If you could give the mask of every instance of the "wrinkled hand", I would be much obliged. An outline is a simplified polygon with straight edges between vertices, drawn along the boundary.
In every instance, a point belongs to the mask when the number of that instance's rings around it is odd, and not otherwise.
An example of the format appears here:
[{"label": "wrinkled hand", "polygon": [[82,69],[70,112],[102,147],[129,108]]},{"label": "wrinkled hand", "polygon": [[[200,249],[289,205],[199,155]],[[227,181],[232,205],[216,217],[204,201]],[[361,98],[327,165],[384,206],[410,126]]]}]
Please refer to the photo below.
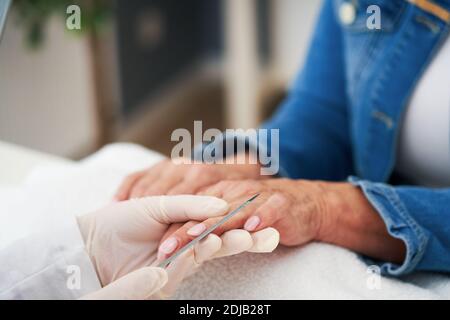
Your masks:
[{"label": "wrinkled hand", "polygon": [[[200,189],[210,186],[222,180],[247,179],[259,179],[265,176],[260,176],[260,166],[256,164],[251,164],[247,155],[243,155],[234,157],[235,164],[175,164],[171,159],[167,159],[160,162],[148,169],[134,173],[125,178],[114,198],[119,201],[146,196],[157,195],[193,194],[197,193]],[[247,164],[237,164],[239,160]]]},{"label": "wrinkled hand", "polygon": [[[219,235],[231,229],[244,228],[248,231],[254,232],[269,227],[273,227],[280,232],[280,243],[288,246],[304,244],[318,238],[327,220],[328,210],[328,202],[324,200],[332,194],[332,189],[327,183],[285,179],[270,179],[266,180],[224,181],[206,189],[200,194],[213,195],[225,199],[230,205],[230,209],[234,209],[256,193],[261,193],[255,200],[234,217],[213,232]],[[164,237],[165,241],[159,246],[159,254],[168,256],[214,223],[221,219],[221,217],[210,218],[199,224],[192,221],[168,230]],[[177,242],[176,248],[170,247],[167,251],[166,242]]]},{"label": "wrinkled hand", "polygon": [[[137,299],[162,298],[172,295],[183,279],[191,274],[205,261],[214,257],[239,253],[247,250],[268,251],[273,250],[278,242],[278,232],[271,228],[252,234],[243,230],[231,230],[220,237],[211,234],[175,260],[165,270],[154,267],[160,262],[157,258],[157,247],[163,235],[171,224],[192,220],[199,221],[224,214],[229,205],[223,200],[208,196],[185,196],[170,196],[148,197],[114,204],[92,213],[79,217],[78,221],[82,235],[85,241],[86,248],[104,288],[85,297],[87,299],[122,299],[126,298]],[[276,242],[275,246],[267,249],[268,238]]]}]

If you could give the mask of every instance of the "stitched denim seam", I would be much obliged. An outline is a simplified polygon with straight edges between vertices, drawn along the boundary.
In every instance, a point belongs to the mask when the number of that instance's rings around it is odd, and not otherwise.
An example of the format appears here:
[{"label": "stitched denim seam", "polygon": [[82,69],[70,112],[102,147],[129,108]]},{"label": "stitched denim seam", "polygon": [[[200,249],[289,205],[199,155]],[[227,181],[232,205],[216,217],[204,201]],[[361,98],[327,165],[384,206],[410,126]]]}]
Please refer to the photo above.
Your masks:
[{"label": "stitched denim seam", "polygon": [[[349,177],[350,183],[361,188],[371,204],[376,208],[382,219],[386,221],[386,225],[394,226],[390,211],[386,206],[379,202],[376,197],[377,195],[385,198],[392,207],[399,215],[405,223],[405,227],[409,228],[412,231],[418,242],[415,246],[401,238],[404,242],[407,248],[407,255],[402,265],[398,266],[396,270],[396,273],[405,273],[409,272],[419,263],[423,256],[429,239],[421,229],[415,220],[411,216],[396,192],[392,187],[375,183],[368,182],[355,177]],[[392,263],[386,263],[392,267]]]},{"label": "stitched denim seam", "polygon": [[[390,63],[388,63],[379,75],[377,80],[373,86],[370,102],[371,110],[377,105],[380,98],[379,91],[380,93],[385,82],[386,77],[385,75],[390,73],[391,70]],[[367,173],[367,168],[369,161],[370,157],[369,150],[368,145],[369,147],[371,141],[377,130],[374,126],[373,121],[370,119],[367,127],[368,133],[365,143],[365,148],[364,152],[362,156],[362,162],[361,166],[364,173]],[[393,56],[391,62],[395,57],[395,52],[393,52]],[[367,115],[371,118],[372,116],[371,114]]]},{"label": "stitched denim seam", "polygon": [[[364,193],[368,199],[371,203],[376,209],[381,218],[384,220],[386,225],[393,225],[393,222],[389,215],[389,211],[384,205],[380,203],[375,196],[371,191],[369,187],[367,187],[364,183],[360,185]],[[400,238],[404,242],[407,249],[407,254],[403,263],[403,264],[398,267],[398,269],[402,268],[402,265],[406,265],[405,263],[412,261],[411,257],[415,254],[411,252],[415,250],[414,246],[408,241],[404,239]],[[392,265],[392,263],[387,263],[388,267]],[[411,267],[406,267],[406,272]],[[390,267],[387,269],[391,269]]]},{"label": "stitched denim seam", "polygon": [[[378,33],[368,38],[365,44],[365,48],[366,54],[363,54],[361,59],[359,61],[356,68],[355,69],[355,76],[353,80],[357,84],[354,89],[354,93],[358,92],[358,91],[363,84],[362,84],[360,80],[363,73],[366,69],[368,65],[368,63],[372,58],[377,48],[377,44],[380,38],[380,34]],[[357,102],[354,96],[352,98],[353,101]]]},{"label": "stitched denim seam", "polygon": [[[411,216],[401,200],[398,195],[392,187],[388,186],[380,186],[378,191],[382,194],[385,195],[388,200],[392,205],[397,212],[401,215],[403,219],[405,219],[408,225],[413,228],[416,232],[418,237],[422,240],[426,239],[425,235],[417,223]],[[382,191],[388,191],[387,192]]]},{"label": "stitched denim seam", "polygon": [[[414,7],[421,13],[423,13],[447,25],[449,25],[450,23],[450,21],[447,21],[438,15],[431,11],[423,8],[421,7],[417,4],[410,2],[407,0],[405,1],[409,3],[409,5],[410,5]],[[439,7],[448,12],[449,12],[449,9],[442,5],[432,1],[429,1],[437,5]]]},{"label": "stitched denim seam", "polygon": [[[383,176],[381,180],[386,181],[389,175],[395,160],[396,153],[397,137],[399,133],[399,127],[397,124],[399,120],[402,116],[406,109],[406,104],[404,101],[402,104],[402,110],[398,113],[397,117],[394,122],[393,140],[391,144],[390,158],[386,160],[388,162]],[[397,64],[400,59],[402,55],[405,51],[406,44],[411,40],[413,36],[409,28],[407,28],[402,39],[400,39],[399,44],[395,51],[395,54],[397,58]],[[414,84],[406,94],[406,96],[411,96],[412,90],[414,90],[415,85]],[[413,82],[415,83],[417,78],[420,78],[420,70]]]},{"label": "stitched denim seam", "polygon": [[425,26],[426,27],[434,33],[436,34],[440,32],[441,28],[440,26],[429,18],[424,15],[420,14],[419,14],[414,17],[414,21],[415,21],[421,25]]},{"label": "stitched denim seam", "polygon": [[[419,227],[417,223],[411,216],[396,192],[393,187],[379,183],[374,183],[363,180],[357,178],[351,177],[350,182],[365,189],[369,192],[385,197],[397,212],[401,214],[401,217],[409,224],[407,225],[411,227],[419,233],[423,233]],[[426,238],[423,234],[421,237]]]},{"label": "stitched denim seam", "polygon": [[[366,59],[360,59],[355,70],[355,79],[352,79],[358,83],[362,73],[367,65],[367,61],[372,57],[377,50],[377,44],[380,40],[380,39],[384,32],[376,32],[373,36],[368,38],[361,46],[358,53],[360,56],[364,49],[367,49],[367,54],[362,56]],[[387,32],[394,30],[396,25],[397,25],[400,18],[403,14],[406,7],[406,3],[400,4],[396,15],[392,20],[392,26],[391,30],[384,30]],[[357,92],[360,86],[354,87],[354,92]],[[356,100],[353,96],[351,100]]]},{"label": "stitched denim seam", "polygon": [[411,253],[409,256],[409,260],[411,265],[417,265],[422,258],[425,252],[425,249],[428,243],[429,239],[425,234],[416,221],[414,220],[393,188],[388,186],[384,186],[386,192],[385,195],[389,202],[400,215],[407,223],[407,226],[412,229],[418,241],[416,250],[415,255]]},{"label": "stitched denim seam", "polygon": [[[389,75],[392,71],[394,66],[400,59],[405,50],[404,48],[408,41],[410,41],[411,34],[408,28],[405,28],[395,47],[392,52],[392,56],[388,58],[388,62],[385,66],[375,82],[370,101],[372,109],[379,104],[380,95],[377,92],[381,92],[386,83],[386,79],[388,79]],[[369,129],[369,134],[367,135],[366,146],[365,150],[362,156],[363,163],[362,165],[364,172],[367,172],[367,165],[369,162],[370,157],[369,150],[368,146],[370,146],[375,135],[370,132],[378,132],[375,126],[374,122],[371,118],[368,125]],[[382,181],[386,181],[387,177],[383,177]],[[391,150],[391,152],[395,152],[395,150]],[[386,172],[384,175],[386,176]]]}]

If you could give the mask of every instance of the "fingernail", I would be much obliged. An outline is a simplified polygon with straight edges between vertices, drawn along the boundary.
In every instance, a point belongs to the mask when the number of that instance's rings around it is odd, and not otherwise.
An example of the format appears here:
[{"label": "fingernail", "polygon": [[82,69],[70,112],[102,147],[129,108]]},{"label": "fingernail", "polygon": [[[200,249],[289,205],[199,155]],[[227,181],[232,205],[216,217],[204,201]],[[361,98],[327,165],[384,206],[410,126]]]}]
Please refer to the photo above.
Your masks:
[{"label": "fingernail", "polygon": [[261,221],[259,217],[257,216],[251,216],[246,222],[244,226],[244,230],[245,229],[248,231],[252,231],[256,229],[260,223]]},{"label": "fingernail", "polygon": [[193,236],[198,236],[203,232],[206,230],[206,225],[202,223],[195,225],[189,229],[188,228],[187,234]]},{"label": "fingernail", "polygon": [[177,247],[178,245],[178,241],[176,238],[172,237],[171,237],[167,239],[159,246],[159,251],[165,254],[169,254],[173,252]]}]

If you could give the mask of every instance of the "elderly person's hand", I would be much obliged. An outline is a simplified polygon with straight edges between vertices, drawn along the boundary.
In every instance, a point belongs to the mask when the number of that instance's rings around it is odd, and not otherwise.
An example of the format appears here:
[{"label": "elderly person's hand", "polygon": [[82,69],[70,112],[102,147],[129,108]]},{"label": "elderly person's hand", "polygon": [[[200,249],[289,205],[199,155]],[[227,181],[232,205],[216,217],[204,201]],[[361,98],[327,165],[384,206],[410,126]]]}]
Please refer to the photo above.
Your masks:
[{"label": "elderly person's hand", "polygon": [[252,233],[244,230],[233,230],[223,233],[221,237],[211,234],[171,263],[166,270],[155,267],[160,262],[157,258],[157,247],[162,237],[172,223],[188,221],[201,221],[224,214],[229,206],[224,200],[209,196],[180,195],[182,196],[169,196],[149,197],[112,204],[104,208],[78,218],[78,223],[89,255],[104,289],[84,297],[89,299],[98,298],[104,299],[123,298],[143,299],[148,298],[162,298],[172,295],[181,281],[205,261],[217,256],[224,256],[247,251],[265,252],[274,250],[277,245],[279,237],[277,231],[271,228]]},{"label": "elderly person's hand", "polygon": [[[336,244],[373,257],[397,262],[403,259],[405,250],[403,242],[389,235],[383,222],[379,215],[365,198],[360,189],[348,183],[338,183],[314,181],[283,179],[270,179],[266,180],[224,181],[201,191],[201,194],[218,196],[228,201],[232,210],[257,192],[261,194],[240,213],[215,231],[218,235],[230,229],[243,228],[249,231],[257,231],[270,226],[276,228],[280,233],[280,243],[289,246],[300,245],[313,241],[320,241]],[[177,249],[221,218],[216,216],[198,224],[190,222],[178,227],[176,231],[171,228],[165,236],[166,241],[177,244]],[[163,242],[159,248],[160,254],[169,255],[174,251],[168,253]]]},{"label": "elderly person's hand", "polygon": [[[225,164],[219,165],[200,163],[183,164],[184,160],[178,159],[179,161],[168,159],[162,161],[153,166],[148,169],[134,173],[125,178],[115,195],[115,199],[119,201],[146,196],[159,195],[194,194],[200,189],[214,184],[222,180],[245,179],[259,179],[265,177],[260,175],[260,166],[256,164],[256,160],[250,161],[250,155],[244,154],[242,155],[237,155],[232,159],[234,164]],[[175,164],[179,162],[183,162],[180,164]]]}]

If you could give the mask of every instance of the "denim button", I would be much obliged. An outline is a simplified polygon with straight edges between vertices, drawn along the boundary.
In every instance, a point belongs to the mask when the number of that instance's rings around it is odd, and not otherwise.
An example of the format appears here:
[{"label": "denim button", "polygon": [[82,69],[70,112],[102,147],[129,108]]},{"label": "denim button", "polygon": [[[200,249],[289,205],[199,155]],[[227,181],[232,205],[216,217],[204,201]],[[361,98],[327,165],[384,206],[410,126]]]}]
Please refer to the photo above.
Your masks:
[{"label": "denim button", "polygon": [[355,21],[356,17],[356,10],[355,5],[349,2],[344,2],[340,5],[339,12],[339,17],[341,21],[344,25],[349,25],[353,23]]}]

